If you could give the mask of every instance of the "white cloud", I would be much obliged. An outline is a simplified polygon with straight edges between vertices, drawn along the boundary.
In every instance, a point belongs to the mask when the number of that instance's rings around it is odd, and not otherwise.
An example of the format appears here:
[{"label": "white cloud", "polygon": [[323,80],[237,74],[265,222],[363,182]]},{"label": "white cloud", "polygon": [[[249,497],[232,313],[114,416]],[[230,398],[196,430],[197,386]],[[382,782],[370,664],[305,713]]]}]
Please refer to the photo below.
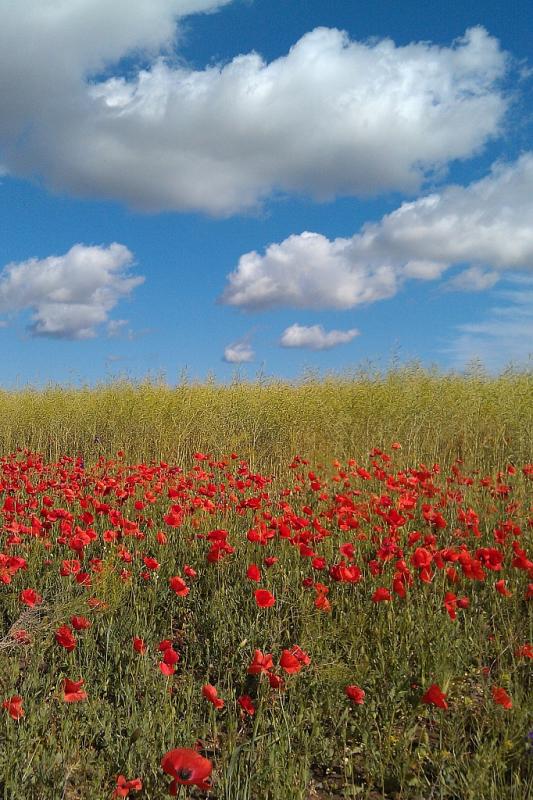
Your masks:
[{"label": "white cloud", "polygon": [[289,237],[279,244],[271,244],[263,255],[253,251],[242,256],[235,271],[229,275],[222,302],[251,310],[259,310],[283,306],[314,309],[346,309],[392,297],[407,279],[436,280],[449,266],[469,264],[472,269],[463,279],[463,289],[484,283],[486,289],[495,282],[494,275],[505,269],[533,269],[533,153],[526,153],[514,163],[495,165],[488,176],[465,187],[449,186],[442,191],[402,205],[379,222],[366,224],[354,237],[330,240],[320,234],[307,232]]},{"label": "white cloud", "polygon": [[248,363],[253,361],[255,355],[252,347],[248,340],[244,339],[225,346],[223,360],[228,363]]},{"label": "white cloud", "polygon": [[126,329],[128,324],[129,324],[128,320],[122,319],[111,319],[107,324],[106,330],[108,338],[117,338],[126,334],[127,335]]},{"label": "white cloud", "polygon": [[130,295],[134,288],[143,282],[144,278],[140,276],[130,276],[127,270],[134,260],[132,254],[124,245],[113,243],[108,248],[75,244],[65,255],[49,257],[41,260],[33,258],[23,262],[8,264],[0,274],[0,314],[11,314],[28,310],[32,312],[30,331],[32,335],[71,339],[85,339],[94,337],[98,326],[108,321],[108,315],[121,299]]},{"label": "white cloud", "polygon": [[451,279],[445,285],[445,289],[455,291],[483,291],[492,287],[500,280],[500,274],[494,271],[484,270],[478,266],[474,266],[463,271]]},{"label": "white cloud", "polygon": [[345,239],[330,240],[318,233],[305,232],[300,235],[292,235],[280,244],[269,245],[264,256],[254,251],[241,256],[236,272],[229,274],[229,283],[222,297],[223,302],[253,310],[260,310],[281,306],[315,309],[329,308],[347,309],[363,303],[368,303],[394,296],[399,286],[395,266],[385,263],[374,265],[356,262],[350,248],[351,240]]},{"label": "white cloud", "polygon": [[280,345],[287,348],[308,348],[314,350],[321,350],[330,349],[338,345],[348,343],[354,339],[359,333],[357,329],[352,329],[344,331],[338,330],[325,331],[322,325],[303,326],[296,323],[285,329],[280,340]]},{"label": "white cloud", "polygon": [[[51,186],[80,195],[117,199],[141,210],[199,210],[222,215],[254,207],[273,192],[296,192],[322,199],[338,194],[357,195],[393,189],[414,191],[431,171],[443,169],[450,160],[469,157],[499,132],[508,103],[498,85],[507,68],[507,57],[482,27],[473,28],[447,48],[419,42],[398,48],[391,40],[355,42],[339,30],[319,28],[305,35],[285,55],[267,64],[256,52],[237,56],[228,64],[195,71],[178,62],[173,47],[177,17],[218,8],[230,0],[38,0],[2,1],[0,15],[0,32],[2,117],[0,121],[0,159],[15,175],[42,175]],[[143,59],[144,68],[121,77],[119,60],[129,55]],[[97,78],[107,68],[106,78]]]},{"label": "white cloud", "polygon": [[121,319],[112,319],[107,322],[106,331],[107,338],[126,340],[131,342],[150,334],[153,333],[153,329],[149,328],[144,328],[136,330],[129,327],[129,320]]}]

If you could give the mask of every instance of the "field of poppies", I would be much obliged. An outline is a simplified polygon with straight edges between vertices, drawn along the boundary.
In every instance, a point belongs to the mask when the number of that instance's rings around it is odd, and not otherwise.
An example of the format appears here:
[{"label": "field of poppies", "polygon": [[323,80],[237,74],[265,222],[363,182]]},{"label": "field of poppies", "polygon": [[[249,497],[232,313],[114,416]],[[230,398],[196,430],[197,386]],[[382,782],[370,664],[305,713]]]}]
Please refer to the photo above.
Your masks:
[{"label": "field of poppies", "polygon": [[419,373],[359,380],[223,387],[114,386],[97,389],[6,392],[0,398],[0,796],[5,800],[102,800],[118,796],[151,800],[169,795],[216,800],[319,800],[349,798],[400,800],[523,800],[533,793],[532,601],[533,597],[533,467],[530,449],[533,418],[531,376],[448,378]]}]

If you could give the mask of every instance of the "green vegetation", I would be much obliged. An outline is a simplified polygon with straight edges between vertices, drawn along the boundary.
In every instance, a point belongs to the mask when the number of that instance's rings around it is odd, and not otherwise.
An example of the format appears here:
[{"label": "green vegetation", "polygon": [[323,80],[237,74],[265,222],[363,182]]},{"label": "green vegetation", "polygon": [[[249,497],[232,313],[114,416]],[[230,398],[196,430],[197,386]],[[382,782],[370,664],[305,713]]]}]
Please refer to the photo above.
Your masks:
[{"label": "green vegetation", "polygon": [[363,372],[358,375],[320,380],[310,376],[298,382],[267,381],[251,383],[238,381],[231,385],[185,383],[175,388],[156,383],[139,384],[117,383],[94,388],[68,389],[56,386],[41,390],[0,391],[0,451],[6,453],[23,446],[43,453],[49,459],[80,452],[89,462],[101,455],[112,456],[118,449],[126,448],[130,459],[144,460],[170,458],[179,463],[187,462],[196,450],[226,454],[233,449],[260,469],[282,469],[297,452],[317,461],[356,456],[395,439],[401,440],[406,461],[438,460],[444,464],[461,457],[473,465],[490,467],[509,459],[520,461],[530,459],[533,434],[533,373],[511,373],[493,378],[475,372],[470,376],[432,374],[415,366],[384,373]]},{"label": "green vegetation", "polygon": [[[180,798],[207,797],[216,800],[525,800],[533,791],[532,701],[531,526],[533,376],[440,376],[413,368],[376,375],[285,383],[179,386],[117,384],[93,389],[47,389],[0,393],[0,606],[0,797],[4,800],[110,800],[119,775],[142,780],[143,790],[128,797],[153,800],[165,797],[170,780],[159,767],[162,756],[171,748],[196,746],[213,763],[212,790],[182,786]],[[282,689],[247,671],[257,649],[274,657],[270,675],[284,680]],[[77,643],[69,652],[55,635],[74,615],[84,615],[92,626],[72,633]],[[279,666],[282,653],[296,644],[311,657],[292,675]],[[63,679],[82,680],[87,699],[67,704],[63,698]],[[173,675],[162,675],[163,639],[169,639],[180,656]],[[428,704],[422,698],[433,683],[445,693],[447,709]],[[213,684],[226,705],[218,711],[201,693],[204,685]],[[21,696],[25,715],[16,721],[1,703]],[[273,607],[259,608],[253,593],[261,587],[276,598]],[[360,686],[366,694],[360,706],[346,696],[346,686]],[[190,592],[179,595],[168,583],[172,576],[182,576]],[[347,579],[334,570],[343,561],[361,571]],[[252,698],[256,713],[249,716],[236,701],[245,694]],[[29,587],[43,598],[32,606],[20,598]],[[64,562],[77,560],[84,579],[65,571]],[[249,564],[260,566],[259,583],[246,577]],[[513,705],[508,709],[494,698],[503,688]],[[132,648],[133,637],[145,640],[144,655]],[[376,589],[388,589],[391,599],[377,600]]]}]

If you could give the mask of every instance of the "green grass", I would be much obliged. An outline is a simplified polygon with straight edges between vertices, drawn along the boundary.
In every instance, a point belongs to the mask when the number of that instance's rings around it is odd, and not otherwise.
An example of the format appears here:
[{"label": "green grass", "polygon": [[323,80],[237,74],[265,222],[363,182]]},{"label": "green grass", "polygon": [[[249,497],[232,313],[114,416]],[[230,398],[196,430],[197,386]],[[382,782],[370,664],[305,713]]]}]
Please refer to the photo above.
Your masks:
[{"label": "green grass", "polygon": [[[21,545],[6,545],[7,530],[0,534],[0,552],[24,556],[29,566],[0,587],[0,701],[17,693],[23,697],[25,716],[17,723],[0,708],[0,796],[5,800],[103,800],[111,797],[118,773],[143,779],[143,792],[129,796],[154,800],[164,797],[168,780],[159,767],[161,756],[172,747],[192,747],[197,740],[214,765],[213,800],[319,800],[349,798],[400,800],[524,800],[533,790],[533,759],[525,739],[533,726],[530,661],[516,656],[517,648],[533,640],[531,602],[525,600],[528,572],[511,567],[513,538],[526,548],[531,537],[531,485],[521,467],[531,461],[533,376],[441,376],[413,368],[379,375],[283,383],[179,386],[117,384],[93,389],[50,389],[0,393],[0,452],[7,454],[21,447],[40,452],[51,465],[63,456],[84,456],[87,480],[70,504],[64,499],[54,466],[24,470],[31,487],[8,490],[9,475],[4,461],[0,505],[12,493],[30,504],[16,515],[24,524],[40,512],[44,495],[52,496],[54,508],[69,508],[82,528],[80,496],[116,505],[125,517],[151,516],[153,527],[138,523],[146,538],[124,537],[134,563],[122,563],[115,545],[103,542],[102,532],[114,527],[106,514],[96,514],[97,541],[88,546],[86,559],[103,559],[90,591],[59,575],[60,562],[76,554],[58,541],[58,521],[46,537],[24,536]],[[442,472],[434,478],[442,492],[432,498],[421,494],[413,516],[397,534],[408,564],[413,547],[407,544],[408,531],[432,532],[421,513],[422,503],[436,503],[446,491],[458,493],[442,510],[448,526],[437,534],[439,547],[499,547],[506,556],[502,573],[488,571],[483,582],[463,577],[452,587],[438,568],[431,583],[416,582],[405,600],[374,604],[370,598],[376,586],[391,586],[395,561],[385,562],[383,575],[373,576],[369,564],[386,532],[373,530],[383,520],[374,512],[351,531],[324,517],[335,493],[348,492],[332,462],[338,458],[351,488],[362,492],[361,501],[395,492],[375,477],[367,482],[350,473],[349,458],[372,470],[369,452],[376,446],[393,455],[390,473],[439,462]],[[246,540],[256,512],[280,515],[279,500],[289,501],[301,518],[306,507],[332,534],[316,544],[316,553],[334,563],[341,543],[353,541],[364,580],[354,585],[332,582],[326,572],[315,572],[294,546],[278,536],[263,547]],[[311,655],[311,664],[286,680],[282,693],[246,673],[255,647],[274,655],[296,643]],[[279,557],[258,585],[272,590],[277,602],[272,609],[257,609],[245,568],[268,555]],[[180,529],[170,529],[163,519],[173,501],[185,506],[211,483],[216,509],[188,512]],[[122,505],[113,494],[98,496],[107,479],[142,473],[120,467],[154,462],[153,474],[137,481]],[[70,654],[56,644],[53,632],[74,613],[88,615],[93,627],[77,634],[77,648]],[[235,553],[212,565],[206,561],[207,542],[196,534],[226,528]],[[166,679],[158,670],[157,642],[172,637],[181,656],[176,675]],[[241,458],[250,461],[250,472],[271,477],[269,484],[237,490],[232,483]],[[85,679],[88,701],[66,705],[59,696],[64,676]],[[517,466],[517,475],[501,477],[512,487],[509,497],[493,495],[479,480],[511,465]],[[458,510],[472,508],[479,514],[481,538],[457,538]],[[168,577],[182,573],[184,563],[199,571],[186,598],[175,597],[168,589]],[[187,500],[168,500],[166,490],[178,480],[168,471],[174,463],[182,467],[192,482]],[[330,586],[331,613],[314,608],[314,591],[301,585],[309,574]],[[449,710],[424,706],[420,695],[435,681],[448,694]],[[453,623],[443,609],[443,596],[450,589],[471,602]],[[44,605],[21,618],[19,591],[32,586],[43,595]],[[266,494],[259,511],[221,506],[232,490],[241,498]],[[206,682],[216,685],[226,707],[216,712],[200,694]],[[217,467],[192,459],[199,450],[220,459],[235,451],[239,459]],[[242,693],[252,694],[258,710],[254,717],[243,717],[235,700]],[[491,687],[505,686],[514,703],[509,711],[492,702]],[[162,565],[148,582],[141,577],[143,553],[155,556]],[[160,482],[163,494],[139,513],[132,504]],[[365,704],[354,707],[343,692],[347,684],[357,684],[366,691]],[[501,546],[495,543],[492,531],[506,519],[517,528]],[[30,633],[31,645],[15,645],[7,632],[16,622]],[[318,473],[330,498],[323,500],[309,487],[308,470]],[[473,478],[472,484],[445,482],[457,458],[462,473]],[[133,635],[144,637],[150,651],[141,657],[130,646]],[[504,576],[513,596],[501,597],[493,587]],[[86,602],[91,595],[104,600],[107,607],[90,611]],[[312,462],[295,469],[288,467],[296,453]],[[191,469],[198,462],[212,476],[204,479]],[[158,529],[168,533],[167,545],[155,541]],[[117,573],[128,566],[133,578],[125,582]],[[390,451],[393,441],[401,442],[402,450]],[[125,459],[110,465],[120,449]]]}]

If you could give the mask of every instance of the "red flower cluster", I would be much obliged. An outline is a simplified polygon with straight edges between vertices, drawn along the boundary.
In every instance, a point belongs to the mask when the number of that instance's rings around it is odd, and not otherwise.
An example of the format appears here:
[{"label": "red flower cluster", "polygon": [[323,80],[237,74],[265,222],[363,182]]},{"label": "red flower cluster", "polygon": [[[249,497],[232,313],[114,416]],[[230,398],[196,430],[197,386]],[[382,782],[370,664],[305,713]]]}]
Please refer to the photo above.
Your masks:
[{"label": "red flower cluster", "polygon": [[[533,599],[533,562],[526,546],[533,519],[516,485],[533,481],[533,465],[509,465],[496,475],[466,474],[459,460],[446,473],[439,464],[394,468],[395,459],[404,458],[399,441],[386,452],[375,447],[363,464],[354,459],[314,469],[299,455],[290,463],[291,479],[275,494],[271,477],[256,473],[234,453],[220,461],[199,452],[189,472],[165,462],[126,466],[123,455],[86,469],[81,460],[66,457],[48,465],[40,455],[23,451],[3,458],[0,473],[0,587],[17,607],[8,636],[9,648],[40,642],[27,619],[41,619],[57,600],[51,588],[56,581],[76,603],[55,630],[44,632],[60,667],[54,679],[60,700],[69,704],[88,700],[84,681],[63,677],[65,664],[86,664],[87,644],[101,642],[101,619],[116,597],[107,594],[108,579],[134,598],[161,599],[171,610],[167,627],[160,632],[136,620],[133,630],[121,631],[123,652],[134,661],[137,674],[150,670],[166,692],[177,692],[190,655],[189,624],[195,601],[220,584],[219,576],[241,575],[243,620],[251,614],[253,635],[245,631],[243,645],[253,655],[235,687],[220,664],[206,662],[201,675],[223,675],[223,698],[212,683],[198,684],[195,702],[208,701],[226,720],[236,713],[244,730],[264,699],[274,708],[282,696],[267,689],[291,691],[291,686],[320,670],[308,631],[289,628],[308,647],[314,659],[298,645],[280,639],[275,617],[296,607],[317,627],[335,627],[348,603],[366,603],[372,619],[390,625],[421,602],[451,636],[473,625],[483,597],[502,608],[502,618],[517,605]],[[180,747],[166,754],[160,765],[171,778],[170,791],[175,795],[181,785],[209,789],[213,763],[195,750]],[[441,676],[446,693],[437,682],[417,690],[412,701],[451,713],[459,701],[452,675]],[[483,688],[490,701],[510,712],[513,708],[512,696],[498,683],[513,686],[494,654]],[[368,695],[360,686],[331,679],[331,691],[340,704],[362,706]],[[24,684],[12,682],[1,705],[9,718],[23,721]],[[522,671],[533,657],[533,645],[516,637],[507,652]],[[125,797],[142,790],[142,780],[118,775],[113,797]],[[375,703],[381,700],[366,671],[360,678]],[[498,622],[482,638],[496,650]],[[175,563],[172,545],[178,538],[186,553]],[[298,578],[289,586],[288,564],[296,563]],[[36,557],[42,559],[42,581],[34,570]],[[96,686],[86,672],[92,702]],[[484,519],[482,499],[490,503],[490,513]]]}]

